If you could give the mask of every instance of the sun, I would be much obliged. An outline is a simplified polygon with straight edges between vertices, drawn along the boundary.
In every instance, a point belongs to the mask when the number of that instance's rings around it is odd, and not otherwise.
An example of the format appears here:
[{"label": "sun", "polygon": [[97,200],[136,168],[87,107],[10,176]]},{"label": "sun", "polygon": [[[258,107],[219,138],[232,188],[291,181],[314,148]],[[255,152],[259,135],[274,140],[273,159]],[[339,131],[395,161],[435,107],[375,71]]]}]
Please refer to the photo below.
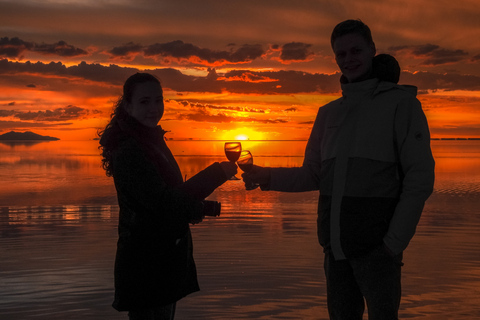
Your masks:
[{"label": "sun", "polygon": [[230,130],[228,130],[224,131],[221,137],[221,140],[235,140],[239,141],[256,140],[263,140],[264,136],[262,132],[259,132],[254,129],[246,127],[241,127],[243,128],[237,128]]},{"label": "sun", "polygon": [[249,140],[248,136],[244,134],[240,134],[236,136],[235,139],[236,140]]}]

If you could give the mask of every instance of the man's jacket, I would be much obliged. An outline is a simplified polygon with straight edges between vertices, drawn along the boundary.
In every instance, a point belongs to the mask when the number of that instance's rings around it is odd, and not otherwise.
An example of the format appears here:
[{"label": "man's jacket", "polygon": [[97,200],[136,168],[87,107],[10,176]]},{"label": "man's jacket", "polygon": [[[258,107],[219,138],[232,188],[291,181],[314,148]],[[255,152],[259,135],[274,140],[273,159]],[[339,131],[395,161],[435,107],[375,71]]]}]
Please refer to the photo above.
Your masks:
[{"label": "man's jacket", "polygon": [[295,192],[299,191],[320,190],[318,214],[318,230],[319,242],[327,251],[331,250],[337,260],[362,255],[383,244],[395,255],[400,254],[407,246],[414,234],[426,200],[433,191],[434,175],[434,161],[430,147],[430,136],[427,122],[420,103],[416,97],[416,88],[372,79],[363,82],[342,84],[342,97],[320,108],[307,144],[303,166],[298,168],[271,168],[270,190]]}]

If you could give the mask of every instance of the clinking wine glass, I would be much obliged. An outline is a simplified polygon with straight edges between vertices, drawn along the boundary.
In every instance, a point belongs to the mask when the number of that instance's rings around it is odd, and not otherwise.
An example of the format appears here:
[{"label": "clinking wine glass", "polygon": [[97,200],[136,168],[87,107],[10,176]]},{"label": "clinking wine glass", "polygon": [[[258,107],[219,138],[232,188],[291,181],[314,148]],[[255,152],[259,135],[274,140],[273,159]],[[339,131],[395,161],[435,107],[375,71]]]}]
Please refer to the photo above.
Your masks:
[{"label": "clinking wine glass", "polygon": [[[224,147],[225,153],[226,156],[229,161],[234,163],[239,159],[242,149],[241,143],[239,142],[226,142]],[[228,180],[241,180],[235,176],[233,176]]]},{"label": "clinking wine glass", "polygon": [[[246,150],[242,151],[239,158],[238,157],[237,164],[241,170],[247,173],[253,168],[253,157],[250,151]],[[255,183],[251,183],[247,185],[246,186],[246,190],[252,190],[258,187],[259,185]]]}]

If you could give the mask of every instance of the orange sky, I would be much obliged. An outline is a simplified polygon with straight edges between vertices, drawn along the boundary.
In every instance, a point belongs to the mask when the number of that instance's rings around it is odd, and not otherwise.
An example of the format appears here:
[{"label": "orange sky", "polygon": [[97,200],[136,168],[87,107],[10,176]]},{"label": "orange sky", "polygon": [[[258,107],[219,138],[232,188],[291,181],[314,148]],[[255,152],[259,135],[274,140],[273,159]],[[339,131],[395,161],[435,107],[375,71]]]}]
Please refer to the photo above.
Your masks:
[{"label": "orange sky", "polygon": [[368,5],[364,2],[351,0],[290,1],[172,1],[168,3],[156,1],[32,0],[0,1],[0,134],[10,131],[30,131],[67,140],[94,139],[98,129],[106,125],[113,103],[120,95],[122,82],[134,72],[146,70],[159,76],[165,89],[166,113],[161,123],[171,139],[234,139],[241,135],[253,139],[306,139],[319,107],[339,96],[339,74],[331,52],[329,37],[335,24],[349,18],[360,18],[371,27],[378,53],[390,53],[396,57],[403,70],[399,83],[416,85],[434,137],[480,137],[480,45],[478,41],[480,6],[478,0],[464,0],[432,3],[426,0],[389,0]]}]

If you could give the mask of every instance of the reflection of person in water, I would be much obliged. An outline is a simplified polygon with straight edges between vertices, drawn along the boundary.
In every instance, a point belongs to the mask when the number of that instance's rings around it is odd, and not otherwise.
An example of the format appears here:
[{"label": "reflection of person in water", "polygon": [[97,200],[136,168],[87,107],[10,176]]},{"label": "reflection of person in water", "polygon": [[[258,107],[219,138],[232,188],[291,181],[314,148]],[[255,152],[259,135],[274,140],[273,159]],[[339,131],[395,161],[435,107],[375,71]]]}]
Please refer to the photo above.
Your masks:
[{"label": "reflection of person in water", "polygon": [[189,294],[199,290],[195,266],[192,253],[192,242],[189,223],[201,222],[205,214],[212,215],[220,210],[219,204],[203,200],[237,171],[235,164],[230,162],[214,163],[187,181],[183,182],[180,170],[164,139],[165,131],[157,125],[164,112],[163,94],[160,82],[154,76],[144,73],[138,73],[128,78],[124,85],[123,95],[117,104],[111,120],[101,135],[100,145],[103,150],[103,164],[108,176],[113,176],[120,210],[119,219],[119,235],[115,265],[115,299],[113,305],[118,311],[129,311],[129,319],[174,319],[176,301]]},{"label": "reflection of person in water", "polygon": [[369,27],[358,20],[348,20],[338,24],[334,29],[330,40],[337,63],[342,73],[341,82],[343,96],[319,109],[306,149],[303,167],[291,168],[271,168],[255,166],[251,171],[242,174],[246,185],[257,182],[263,190],[294,192],[320,190],[318,213],[318,236],[325,253],[324,265],[327,284],[327,297],[330,319],[362,319],[366,301],[370,320],[398,319],[398,312],[401,294],[401,276],[402,254],[413,236],[425,202],[433,190],[434,174],[434,162],[431,151],[428,125],[420,103],[416,98],[416,88],[397,85],[400,69],[392,56],[381,56],[374,59],[376,51]]}]

